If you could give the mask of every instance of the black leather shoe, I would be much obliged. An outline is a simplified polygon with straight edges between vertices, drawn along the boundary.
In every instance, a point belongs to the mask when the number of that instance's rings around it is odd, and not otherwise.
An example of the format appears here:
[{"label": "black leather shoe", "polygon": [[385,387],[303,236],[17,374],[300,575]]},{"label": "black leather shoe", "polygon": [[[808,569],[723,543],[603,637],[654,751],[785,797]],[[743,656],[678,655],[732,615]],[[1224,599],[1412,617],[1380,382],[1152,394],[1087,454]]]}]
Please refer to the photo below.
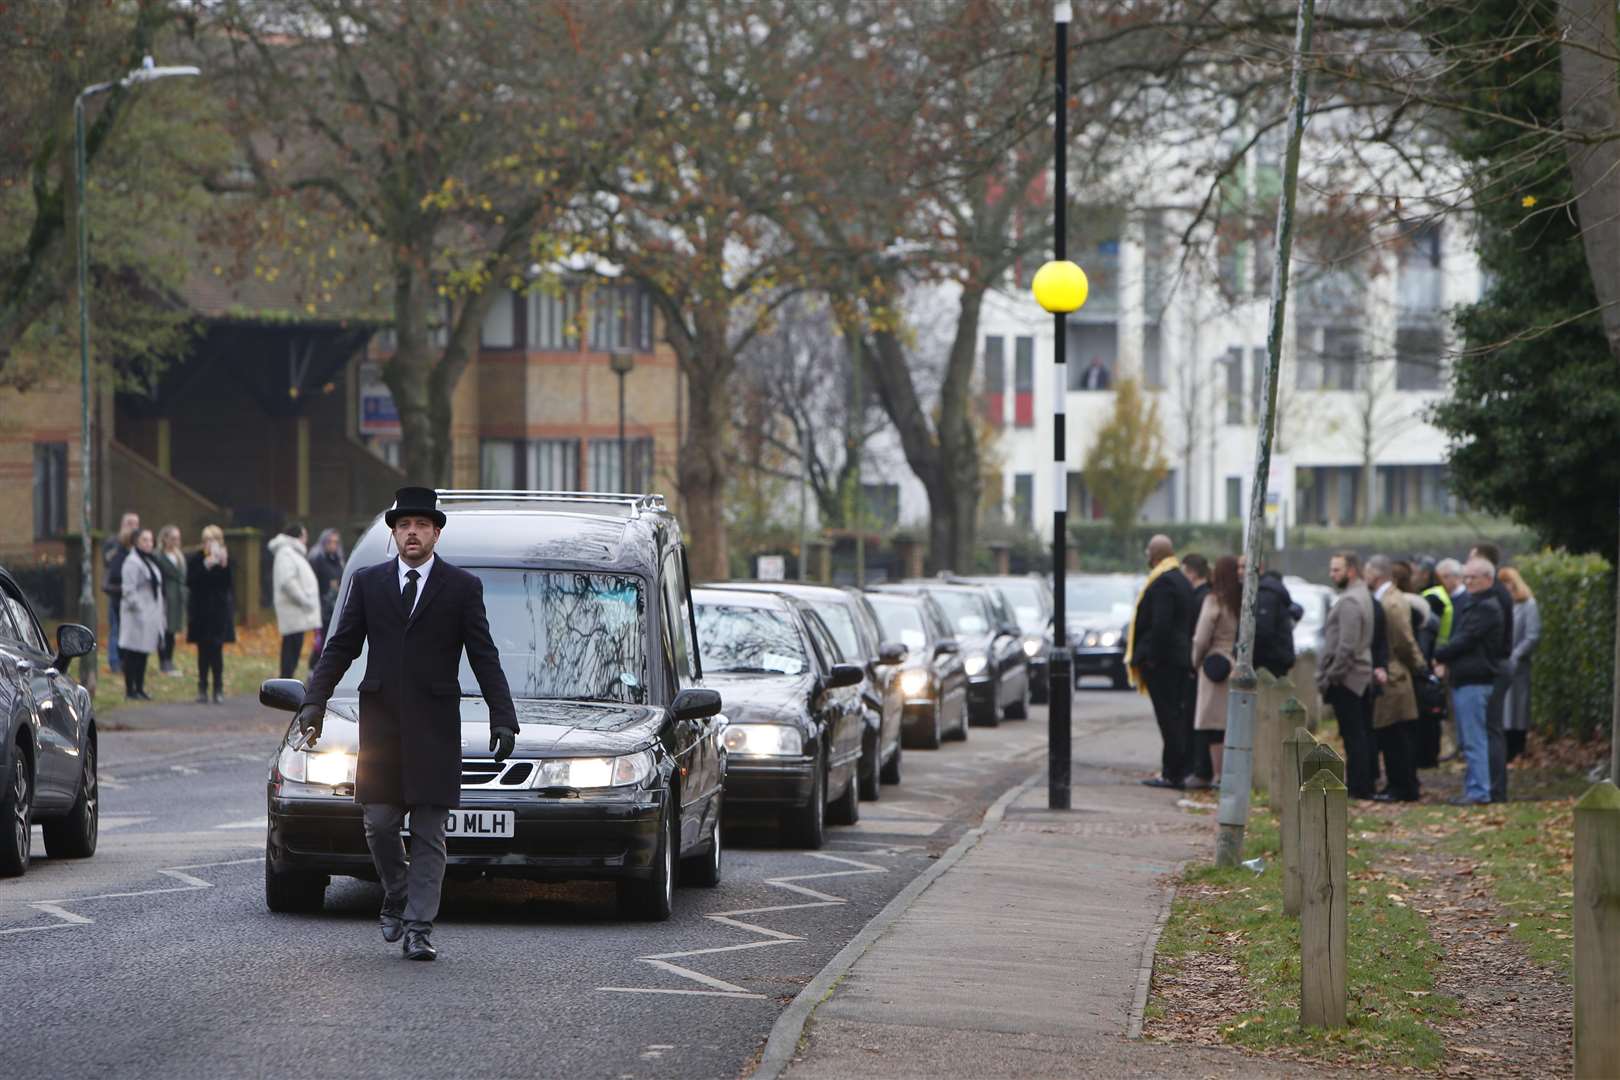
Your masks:
[{"label": "black leather shoe", "polygon": [[432,961],[436,959],[437,951],[430,941],[428,932],[410,930],[406,932],[403,947],[403,953],[406,960],[423,961]]},{"label": "black leather shoe", "polygon": [[381,912],[379,918],[383,939],[388,943],[394,943],[400,941],[405,932],[405,928],[402,914],[389,911],[385,908]]},{"label": "black leather shoe", "polygon": [[1152,777],[1139,781],[1142,785],[1157,788],[1183,790],[1183,785],[1168,780],[1162,777]]}]

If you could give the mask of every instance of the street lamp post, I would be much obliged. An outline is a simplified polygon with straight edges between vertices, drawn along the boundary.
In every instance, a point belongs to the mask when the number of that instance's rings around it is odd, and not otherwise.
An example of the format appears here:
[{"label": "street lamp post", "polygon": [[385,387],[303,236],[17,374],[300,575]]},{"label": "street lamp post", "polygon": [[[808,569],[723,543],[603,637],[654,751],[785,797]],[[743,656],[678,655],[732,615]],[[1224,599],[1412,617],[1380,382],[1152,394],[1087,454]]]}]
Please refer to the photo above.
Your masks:
[{"label": "street lamp post", "polygon": [[625,422],[626,418],[625,399],[625,378],[634,369],[634,354],[626,349],[612,352],[610,359],[611,370],[618,376],[618,452],[621,474],[621,485],[625,491],[630,491],[629,463],[626,453],[626,441]]},{"label": "street lamp post", "polygon": [[1054,139],[1054,260],[1043,265],[1032,280],[1032,293],[1043,309],[1054,315],[1054,399],[1053,536],[1054,624],[1049,673],[1049,809],[1070,809],[1071,747],[1072,657],[1066,641],[1066,574],[1067,552],[1066,523],[1067,472],[1066,467],[1066,317],[1085,303],[1089,286],[1083,270],[1066,258],[1066,142],[1068,29],[1072,16],[1069,0],[1059,0],[1055,9],[1056,35],[1056,86]]},{"label": "street lamp post", "polygon": [[[85,87],[76,97],[74,105],[77,266],[81,367],[81,570],[80,619],[93,630],[98,626],[93,583],[92,540],[92,508],[90,399],[88,246],[87,223],[85,214],[87,161],[84,116],[84,103],[89,98],[114,89],[123,89],[165,78],[201,75],[196,66],[156,66],[149,55],[141,67],[132,70],[121,79]],[[93,691],[96,679],[95,653],[90,653],[81,662],[81,680]]]}]

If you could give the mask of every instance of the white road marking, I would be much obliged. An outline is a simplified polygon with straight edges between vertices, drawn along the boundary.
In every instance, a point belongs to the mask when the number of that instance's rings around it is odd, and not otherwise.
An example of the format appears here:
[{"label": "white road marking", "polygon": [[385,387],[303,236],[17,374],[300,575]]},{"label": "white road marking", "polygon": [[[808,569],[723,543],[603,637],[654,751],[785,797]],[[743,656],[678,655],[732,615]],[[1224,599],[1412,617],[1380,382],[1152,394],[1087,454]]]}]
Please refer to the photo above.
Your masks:
[{"label": "white road marking", "polygon": [[811,908],[843,905],[848,899],[806,887],[798,882],[889,872],[887,867],[824,852],[809,852],[807,856],[853,868],[818,873],[792,875],[765,879],[764,884],[809,897],[811,902],[739,909],[708,914],[705,918],[723,925],[761,935],[763,939],[736,944],[657,954],[638,957],[638,961],[710,988],[705,990],[658,987],[598,987],[600,991],[610,992],[700,995],[761,1000],[767,995],[751,992],[743,987],[671,962],[678,959],[770,947],[804,940],[803,936],[745,921],[741,916],[755,916]]},{"label": "white road marking", "polygon": [[101,814],[99,820],[99,827],[103,832],[137,825],[153,820],[153,815],[125,814]]},{"label": "white road marking", "polygon": [[182,775],[194,775],[200,772],[198,769],[183,765],[170,765],[169,770]]},{"label": "white road marking", "polygon": [[864,817],[853,826],[857,831],[910,836],[931,836],[945,826],[943,821],[926,821],[874,818]]},{"label": "white road marking", "polygon": [[217,830],[230,830],[267,829],[267,818],[260,817],[236,822],[224,823],[212,827]]},{"label": "white road marking", "polygon": [[116,899],[124,899],[212,889],[213,884],[185,871],[262,862],[263,856],[254,857],[162,868],[155,871],[182,883],[176,886],[24,902],[28,906],[57,918],[57,922],[36,926],[17,927],[0,930],[0,935],[16,934],[94,924],[94,920],[67,909],[64,905]]}]

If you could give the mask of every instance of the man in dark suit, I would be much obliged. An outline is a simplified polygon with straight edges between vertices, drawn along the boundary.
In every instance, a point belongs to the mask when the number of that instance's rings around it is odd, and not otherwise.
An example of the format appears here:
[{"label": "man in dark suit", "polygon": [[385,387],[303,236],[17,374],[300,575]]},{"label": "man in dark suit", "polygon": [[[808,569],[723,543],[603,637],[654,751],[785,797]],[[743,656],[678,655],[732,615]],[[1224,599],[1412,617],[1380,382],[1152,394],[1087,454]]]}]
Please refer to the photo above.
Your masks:
[{"label": "man in dark suit", "polygon": [[1133,685],[1150,696],[1163,742],[1160,775],[1141,781],[1148,786],[1182,789],[1192,768],[1192,715],[1185,707],[1185,696],[1192,686],[1188,676],[1191,666],[1192,585],[1181,571],[1169,538],[1161,534],[1151,538],[1146,552],[1151,574],[1139,597],[1129,632],[1126,661]]},{"label": "man in dark suit", "polygon": [[[438,955],[429,938],[439,903],[446,858],[445,825],[449,810],[458,806],[462,762],[459,663],[464,650],[488,707],[491,727],[490,750],[499,762],[511,754],[519,727],[509,689],[487,622],[481,579],[436,557],[433,551],[446,520],[431,489],[406,486],[397,492],[395,505],[385,513],[399,556],[354,573],[342,613],[311,677],[297,720],[312,747],[319,738],[329,695],[365,643],[370,643],[365,676],[359,685],[360,709],[355,798],[362,804],[366,836],[385,894],[380,921],[385,942],[403,941],[407,959],[431,961]],[[407,864],[400,830],[409,812],[413,855]]]}]

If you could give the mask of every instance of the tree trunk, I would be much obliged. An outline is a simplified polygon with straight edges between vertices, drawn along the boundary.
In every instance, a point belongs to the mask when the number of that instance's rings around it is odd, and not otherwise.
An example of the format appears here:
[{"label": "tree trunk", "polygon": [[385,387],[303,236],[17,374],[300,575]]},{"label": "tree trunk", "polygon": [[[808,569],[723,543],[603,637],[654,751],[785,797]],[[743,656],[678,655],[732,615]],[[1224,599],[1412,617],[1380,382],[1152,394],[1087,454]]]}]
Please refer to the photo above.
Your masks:
[{"label": "tree trunk", "polygon": [[435,427],[430,406],[430,378],[434,364],[433,348],[429,340],[428,317],[432,296],[426,274],[409,265],[396,268],[394,305],[396,344],[395,356],[383,368],[383,378],[389,389],[400,419],[402,467],[408,482],[436,487],[441,479],[441,461],[435,446]]},{"label": "tree trunk", "polygon": [[691,542],[689,556],[694,577],[697,582],[725,580],[730,577],[726,503],[726,449],[731,421],[729,381],[734,361],[728,350],[725,314],[699,313],[691,337],[673,336],[688,383],[688,424],[678,472],[684,526]]}]

